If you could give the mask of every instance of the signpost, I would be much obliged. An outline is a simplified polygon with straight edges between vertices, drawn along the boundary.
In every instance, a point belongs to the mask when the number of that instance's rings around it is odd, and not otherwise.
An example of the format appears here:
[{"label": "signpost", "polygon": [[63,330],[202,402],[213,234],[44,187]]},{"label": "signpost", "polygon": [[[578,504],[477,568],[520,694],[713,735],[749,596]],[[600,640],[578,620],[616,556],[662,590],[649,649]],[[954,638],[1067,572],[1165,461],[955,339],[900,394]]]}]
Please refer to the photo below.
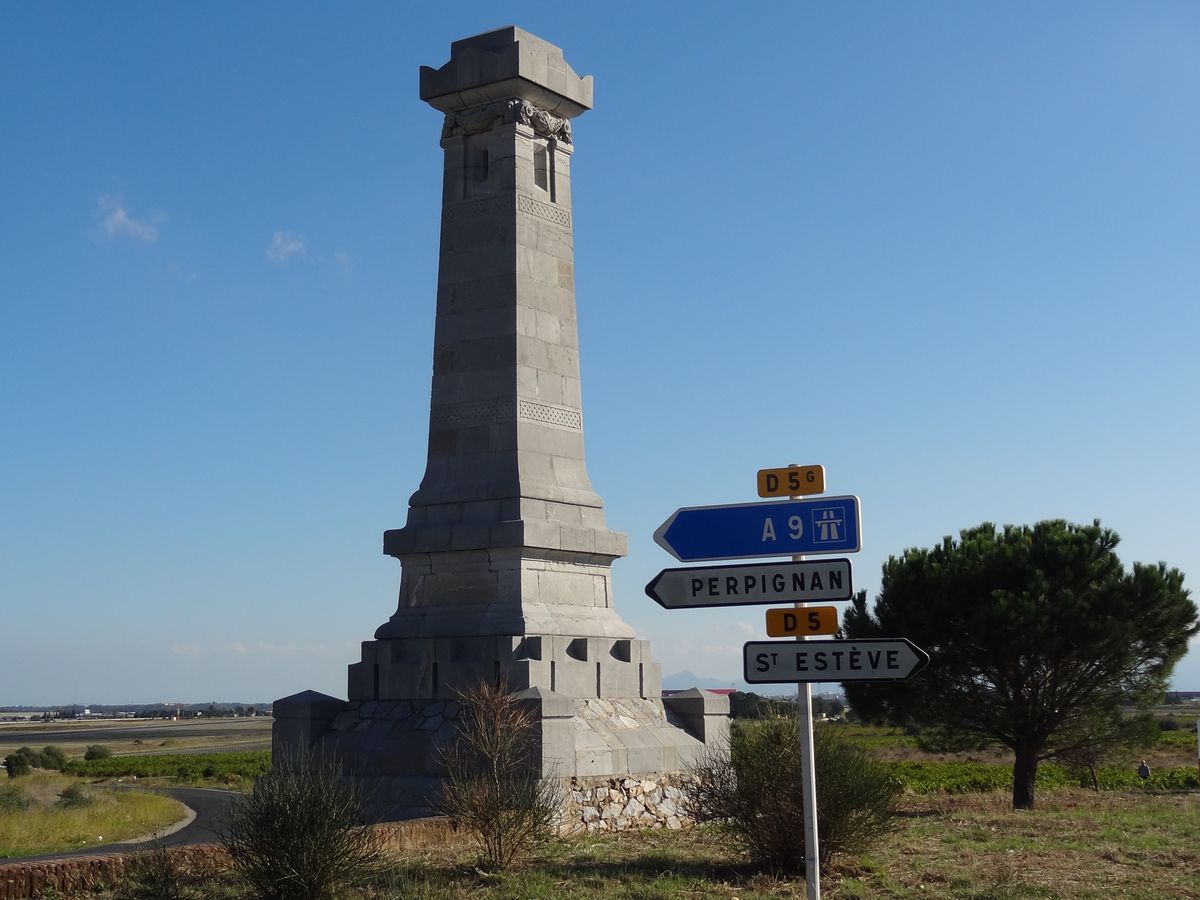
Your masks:
[{"label": "signpost", "polygon": [[803,793],[805,863],[808,900],[820,900],[819,859],[811,705],[811,682],[894,681],[910,677],[928,663],[930,657],[906,639],[811,640],[809,636],[836,634],[839,625],[835,606],[809,607],[807,601],[849,600],[853,596],[850,559],[805,560],[802,556],[858,552],[861,548],[860,504],[857,496],[800,497],[825,491],[824,466],[793,466],[758,471],[759,497],[790,497],[782,501],[678,508],[657,530],[653,539],[679,561],[698,562],[792,555],[792,562],[664,569],[645,588],[646,595],[666,609],[738,606],[794,600],[796,608],[767,610],[767,633],[773,637],[796,636],[796,642],[748,642],[743,646],[744,680],[750,684],[795,683],[797,687]]},{"label": "signpost", "polygon": [[759,470],[757,474],[758,497],[790,497],[823,493],[825,489],[825,477],[824,466],[814,465]]},{"label": "signpost", "polygon": [[856,552],[861,549],[859,499],[854,495],[770,502],[679,508],[654,533],[654,540],[681,562],[692,562],[801,554],[810,555]]},{"label": "signpost", "polygon": [[751,684],[845,681],[894,681],[907,679],[928,664],[929,656],[905,638],[890,639],[836,640],[811,640],[795,644],[776,642],[747,642],[744,646],[744,680]]},{"label": "signpost", "polygon": [[820,601],[849,600],[853,595],[850,559],[835,558],[796,562],[765,563],[716,567],[697,567],[666,569],[659,573],[645,588],[646,594],[665,609],[736,606],[794,601]]},{"label": "signpost", "polygon": [[838,629],[837,608],[832,606],[804,606],[790,609],[771,609],[766,611],[766,629],[769,637],[797,637],[835,634]]}]

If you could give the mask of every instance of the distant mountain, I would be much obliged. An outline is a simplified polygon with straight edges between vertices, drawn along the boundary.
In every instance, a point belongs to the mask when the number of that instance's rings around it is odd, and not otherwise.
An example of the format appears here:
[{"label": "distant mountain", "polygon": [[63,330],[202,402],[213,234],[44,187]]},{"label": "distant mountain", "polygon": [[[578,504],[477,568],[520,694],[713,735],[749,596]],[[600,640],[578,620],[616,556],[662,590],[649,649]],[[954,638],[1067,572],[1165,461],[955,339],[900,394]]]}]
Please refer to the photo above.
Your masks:
[{"label": "distant mountain", "polygon": [[705,689],[728,689],[732,687],[743,688],[737,681],[728,681],[709,677],[699,676],[685,670],[668,676],[664,676],[662,680],[662,688],[668,690],[684,690],[695,687]]},{"label": "distant mountain", "polygon": [[[796,686],[792,684],[762,684],[750,685],[740,679],[726,680],[697,675],[689,671],[684,671],[663,677],[662,686],[664,690],[684,690],[694,687],[705,689],[726,689],[733,688],[742,692],[756,693],[761,696],[796,696]],[[840,694],[839,685],[835,683],[823,684],[813,685],[813,694]]]}]

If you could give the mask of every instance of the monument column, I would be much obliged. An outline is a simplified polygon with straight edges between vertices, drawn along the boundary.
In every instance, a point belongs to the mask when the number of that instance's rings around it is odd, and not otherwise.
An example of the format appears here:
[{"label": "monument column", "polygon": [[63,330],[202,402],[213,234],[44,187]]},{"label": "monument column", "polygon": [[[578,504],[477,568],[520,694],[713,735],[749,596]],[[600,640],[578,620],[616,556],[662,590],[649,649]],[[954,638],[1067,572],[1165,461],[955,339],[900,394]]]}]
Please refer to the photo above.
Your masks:
[{"label": "monument column", "polygon": [[385,552],[400,559],[403,571],[398,611],[375,635],[381,639],[490,635],[561,635],[633,638],[633,631],[612,610],[609,566],[626,551],[625,536],[607,529],[601,500],[590,483],[585,465],[574,279],[570,163],[574,147],[570,120],[592,106],[592,79],[577,77],[554,46],[514,27],[453,43],[450,62],[439,69],[421,68],[421,98],[445,114],[441,139],[444,155],[441,237],[427,467],[419,489],[412,495],[406,526],[385,534]]},{"label": "monument column", "polygon": [[296,743],[321,745],[336,753],[346,771],[373,784],[393,809],[425,803],[442,775],[440,748],[455,737],[456,693],[483,682],[502,683],[539,713],[541,770],[548,777],[601,780],[675,772],[725,736],[727,700],[700,692],[662,701],[659,665],[613,607],[610,564],[626,552],[625,536],[609,530],[585,464],[574,276],[571,186],[572,120],[592,105],[592,79],[574,74],[558,48],[514,26],[452,43],[450,61],[439,69],[421,68],[420,97],[442,113],[443,190],[427,463],[403,527],[385,532],[384,551],[402,563],[398,609],[362,647],[361,660],[349,666],[348,701],[304,691],[276,702],[275,749]]}]

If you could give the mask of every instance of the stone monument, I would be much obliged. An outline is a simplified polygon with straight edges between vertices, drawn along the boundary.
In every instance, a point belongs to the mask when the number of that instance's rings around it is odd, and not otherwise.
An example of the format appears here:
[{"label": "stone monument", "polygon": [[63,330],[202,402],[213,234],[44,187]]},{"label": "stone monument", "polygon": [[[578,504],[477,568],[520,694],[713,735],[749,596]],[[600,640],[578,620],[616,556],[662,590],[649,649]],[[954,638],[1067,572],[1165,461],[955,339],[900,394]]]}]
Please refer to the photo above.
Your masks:
[{"label": "stone monument", "polygon": [[309,691],[275,702],[275,746],[293,742],[328,745],[341,758],[345,771],[371,781],[398,807],[419,806],[438,781],[438,744],[452,736],[456,691],[483,680],[504,682],[540,715],[542,774],[582,781],[667,774],[685,766],[701,748],[726,738],[728,701],[700,690],[661,700],[661,675],[648,646],[614,610],[609,567],[626,552],[626,536],[610,530],[585,466],[573,258],[571,163],[574,147],[571,120],[592,107],[592,78],[576,76],[560,49],[514,26],[452,43],[449,63],[420,71],[420,98],[442,113],[443,193],[427,466],[403,527],[384,534],[384,552],[402,563],[398,608],[349,668],[348,702]]}]

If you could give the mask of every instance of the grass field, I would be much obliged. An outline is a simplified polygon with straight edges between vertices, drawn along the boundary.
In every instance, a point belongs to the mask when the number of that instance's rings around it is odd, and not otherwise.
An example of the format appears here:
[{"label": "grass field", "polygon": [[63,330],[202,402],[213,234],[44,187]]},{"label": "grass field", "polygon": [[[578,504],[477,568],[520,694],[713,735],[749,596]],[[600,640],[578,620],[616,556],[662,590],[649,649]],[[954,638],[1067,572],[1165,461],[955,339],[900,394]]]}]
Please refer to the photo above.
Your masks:
[{"label": "grass field", "polygon": [[[966,761],[1012,765],[1012,751],[1002,747],[992,747],[964,753],[942,753],[921,751],[916,738],[905,733],[903,729],[883,726],[854,725],[836,724],[839,733],[849,738],[880,759],[896,761]],[[1135,768],[1142,757],[1147,759],[1152,767],[1197,767],[1197,742],[1194,717],[1181,718],[1182,729],[1171,731],[1161,731],[1155,744],[1149,748],[1132,750],[1117,758],[1114,764]]]},{"label": "grass field", "polygon": [[65,806],[59,796],[69,785],[79,785],[79,779],[59,775],[38,774],[0,781],[0,857],[27,856],[116,842],[146,835],[179,821],[184,815],[183,805],[167,797],[135,791],[115,791],[82,784],[85,799],[73,806]]},{"label": "grass field", "polygon": [[[1194,719],[1181,717],[1182,729],[1162,732],[1152,749],[1130,751],[1101,772],[1102,793],[1077,788],[1078,777],[1045,762],[1039,769],[1038,809],[1020,812],[1010,810],[1011,755],[1001,747],[960,754],[928,753],[901,730],[853,725],[831,725],[892,766],[906,787],[898,826],[864,856],[835,860],[822,879],[827,898],[900,898],[937,897],[1000,900],[1007,898],[1200,898],[1200,775],[1197,771]],[[111,722],[0,729],[0,748],[55,743],[77,758],[88,744],[103,743],[120,755],[90,764],[76,759],[67,766],[75,777],[38,775],[0,781],[0,788],[18,787],[37,800],[29,809],[0,811],[0,856],[82,846],[146,834],[179,817],[178,807],[165,798],[86,787],[97,798],[88,808],[65,810],[56,805],[57,794],[71,781],[133,774],[169,783],[195,781],[244,785],[268,763],[270,718],[165,723]],[[479,872],[468,855],[447,849],[395,860],[381,880],[345,896],[351,900],[389,900],[402,897],[500,900],[555,897],[634,898],[702,897],[731,898],[804,897],[805,882],[753,871],[711,830],[629,832],[553,844],[541,859],[519,871],[500,876]],[[249,898],[230,873],[190,885],[190,897]],[[1154,769],[1150,782],[1139,782],[1133,769],[1144,756]],[[64,733],[72,740],[43,740]]]},{"label": "grass field", "polygon": [[24,745],[38,749],[51,744],[61,747],[69,757],[81,757],[89,744],[102,744],[119,755],[269,750],[272,720],[268,715],[244,718],[188,719],[179,721],[126,719],[120,720],[58,720],[48,723],[37,722],[0,724],[0,758]]},{"label": "grass field", "polygon": [[[823,895],[828,898],[959,898],[966,900],[1007,900],[1011,898],[1084,898],[1128,900],[1200,898],[1200,793],[1157,795],[1057,791],[1045,793],[1038,810],[1013,813],[1002,794],[907,799],[896,828],[861,858],[836,860],[822,875]],[[781,878],[749,868],[714,831],[629,831],[552,844],[540,858],[512,873],[497,875],[477,870],[469,853],[441,848],[397,858],[372,885],[338,895],[345,900],[521,900],[586,897],[590,900],[654,900],[672,898],[719,898],[745,900],[805,897],[804,878]],[[229,873],[189,885],[189,897],[249,898],[250,894]]]}]

